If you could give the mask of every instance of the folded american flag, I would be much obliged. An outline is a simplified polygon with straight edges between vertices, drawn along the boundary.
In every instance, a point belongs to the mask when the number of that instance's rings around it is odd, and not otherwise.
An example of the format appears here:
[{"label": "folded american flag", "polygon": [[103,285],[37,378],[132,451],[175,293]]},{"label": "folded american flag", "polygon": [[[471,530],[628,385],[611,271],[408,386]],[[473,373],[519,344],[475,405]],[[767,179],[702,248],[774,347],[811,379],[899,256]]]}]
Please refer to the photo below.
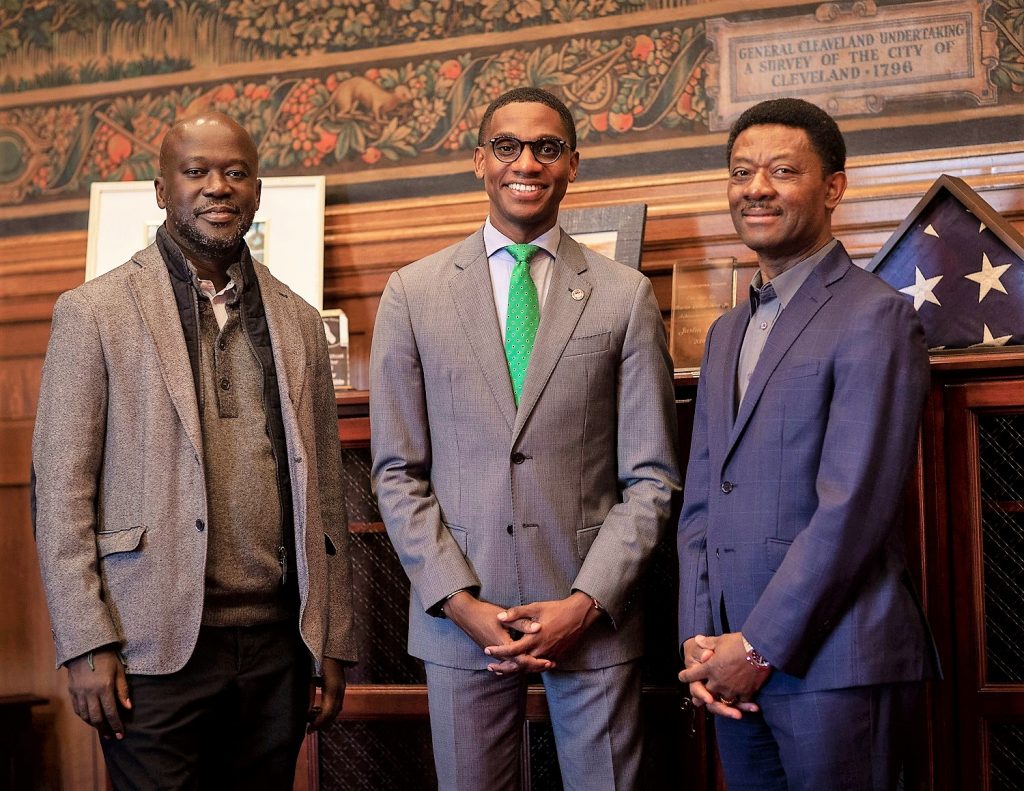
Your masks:
[{"label": "folded american flag", "polygon": [[1024,237],[961,180],[945,175],[941,176],[867,268],[912,300],[924,327],[930,349],[951,349],[1024,343]]}]

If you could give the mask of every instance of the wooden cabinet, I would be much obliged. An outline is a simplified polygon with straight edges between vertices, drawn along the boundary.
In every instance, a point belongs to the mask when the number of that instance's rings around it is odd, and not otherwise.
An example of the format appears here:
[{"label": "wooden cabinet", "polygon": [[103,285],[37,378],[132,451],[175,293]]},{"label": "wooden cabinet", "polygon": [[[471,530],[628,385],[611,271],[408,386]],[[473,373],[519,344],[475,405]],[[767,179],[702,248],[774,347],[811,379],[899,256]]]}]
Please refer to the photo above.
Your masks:
[{"label": "wooden cabinet", "polygon": [[[1003,790],[1024,788],[1024,378],[1019,366],[1024,366],[1024,354],[1013,353],[949,362],[936,370],[935,397],[941,397],[945,457],[936,459],[936,467],[945,473],[935,476],[948,504],[948,519],[936,525],[948,555],[933,558],[936,578],[944,567],[949,570],[950,619],[934,623],[947,642],[946,683],[938,697],[944,711],[953,710],[954,729],[938,728],[937,748],[958,759],[935,787]],[[933,590],[945,587],[937,579]]]}]

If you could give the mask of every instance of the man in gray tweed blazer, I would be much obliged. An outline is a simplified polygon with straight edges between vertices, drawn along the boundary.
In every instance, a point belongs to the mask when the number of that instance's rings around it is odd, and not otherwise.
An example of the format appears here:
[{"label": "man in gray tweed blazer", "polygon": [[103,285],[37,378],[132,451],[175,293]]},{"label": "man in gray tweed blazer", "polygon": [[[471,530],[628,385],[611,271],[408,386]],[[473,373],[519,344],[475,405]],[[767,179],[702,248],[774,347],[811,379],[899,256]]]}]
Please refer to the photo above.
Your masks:
[{"label": "man in gray tweed blazer", "polygon": [[[409,651],[426,663],[433,747],[440,788],[450,791],[518,789],[528,672],[542,672],[565,789],[638,788],[642,613],[633,601],[638,580],[661,534],[678,481],[674,398],[662,319],[647,277],[578,245],[556,224],[559,204],[579,165],[573,118],[559,99],[544,91],[517,88],[494,101],[483,116],[474,162],[489,197],[489,220],[469,238],[393,273],[380,302],[371,356],[372,475],[386,527],[411,581]],[[535,333],[525,366],[519,344]]]},{"label": "man in gray tweed blazer", "polygon": [[[251,258],[243,238],[259,205],[258,155],[252,139],[236,122],[218,113],[180,121],[169,130],[161,148],[155,197],[168,216],[154,243],[122,266],[58,298],[44,369],[33,444],[37,543],[59,665],[66,665],[75,713],[99,730],[111,778],[116,788],[240,787],[289,789],[307,718],[315,729],[330,723],[340,710],[345,687],[344,665],[354,660],[348,536],[343,513],[335,401],[320,314]],[[313,665],[323,678],[320,710],[310,709]]]}]

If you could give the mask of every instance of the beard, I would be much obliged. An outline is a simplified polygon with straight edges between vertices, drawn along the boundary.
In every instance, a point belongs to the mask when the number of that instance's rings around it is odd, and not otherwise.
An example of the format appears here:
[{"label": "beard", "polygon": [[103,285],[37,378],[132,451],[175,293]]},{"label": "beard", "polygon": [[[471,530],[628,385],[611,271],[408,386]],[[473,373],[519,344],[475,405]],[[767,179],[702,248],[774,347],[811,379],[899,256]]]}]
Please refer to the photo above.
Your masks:
[{"label": "beard", "polygon": [[219,258],[235,251],[239,246],[252,224],[254,213],[240,211],[235,220],[233,229],[225,235],[215,236],[202,231],[198,225],[198,216],[201,209],[196,211],[180,212],[168,205],[166,209],[167,218],[182,239],[186,240],[194,250],[212,258]]}]

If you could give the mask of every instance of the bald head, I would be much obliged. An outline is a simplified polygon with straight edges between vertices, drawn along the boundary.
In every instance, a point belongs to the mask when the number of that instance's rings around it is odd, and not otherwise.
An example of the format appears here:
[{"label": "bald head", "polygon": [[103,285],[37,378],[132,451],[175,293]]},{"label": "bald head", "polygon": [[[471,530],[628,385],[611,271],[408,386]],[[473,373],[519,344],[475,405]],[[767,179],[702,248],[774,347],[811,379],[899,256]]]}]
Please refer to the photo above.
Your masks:
[{"label": "bald head", "polygon": [[159,162],[160,175],[164,175],[173,168],[172,164],[180,146],[186,141],[206,132],[215,132],[221,135],[234,137],[237,145],[243,150],[254,165],[253,176],[257,176],[258,160],[258,152],[255,144],[248,132],[230,116],[219,112],[209,112],[179,120],[169,129],[160,147]]}]

